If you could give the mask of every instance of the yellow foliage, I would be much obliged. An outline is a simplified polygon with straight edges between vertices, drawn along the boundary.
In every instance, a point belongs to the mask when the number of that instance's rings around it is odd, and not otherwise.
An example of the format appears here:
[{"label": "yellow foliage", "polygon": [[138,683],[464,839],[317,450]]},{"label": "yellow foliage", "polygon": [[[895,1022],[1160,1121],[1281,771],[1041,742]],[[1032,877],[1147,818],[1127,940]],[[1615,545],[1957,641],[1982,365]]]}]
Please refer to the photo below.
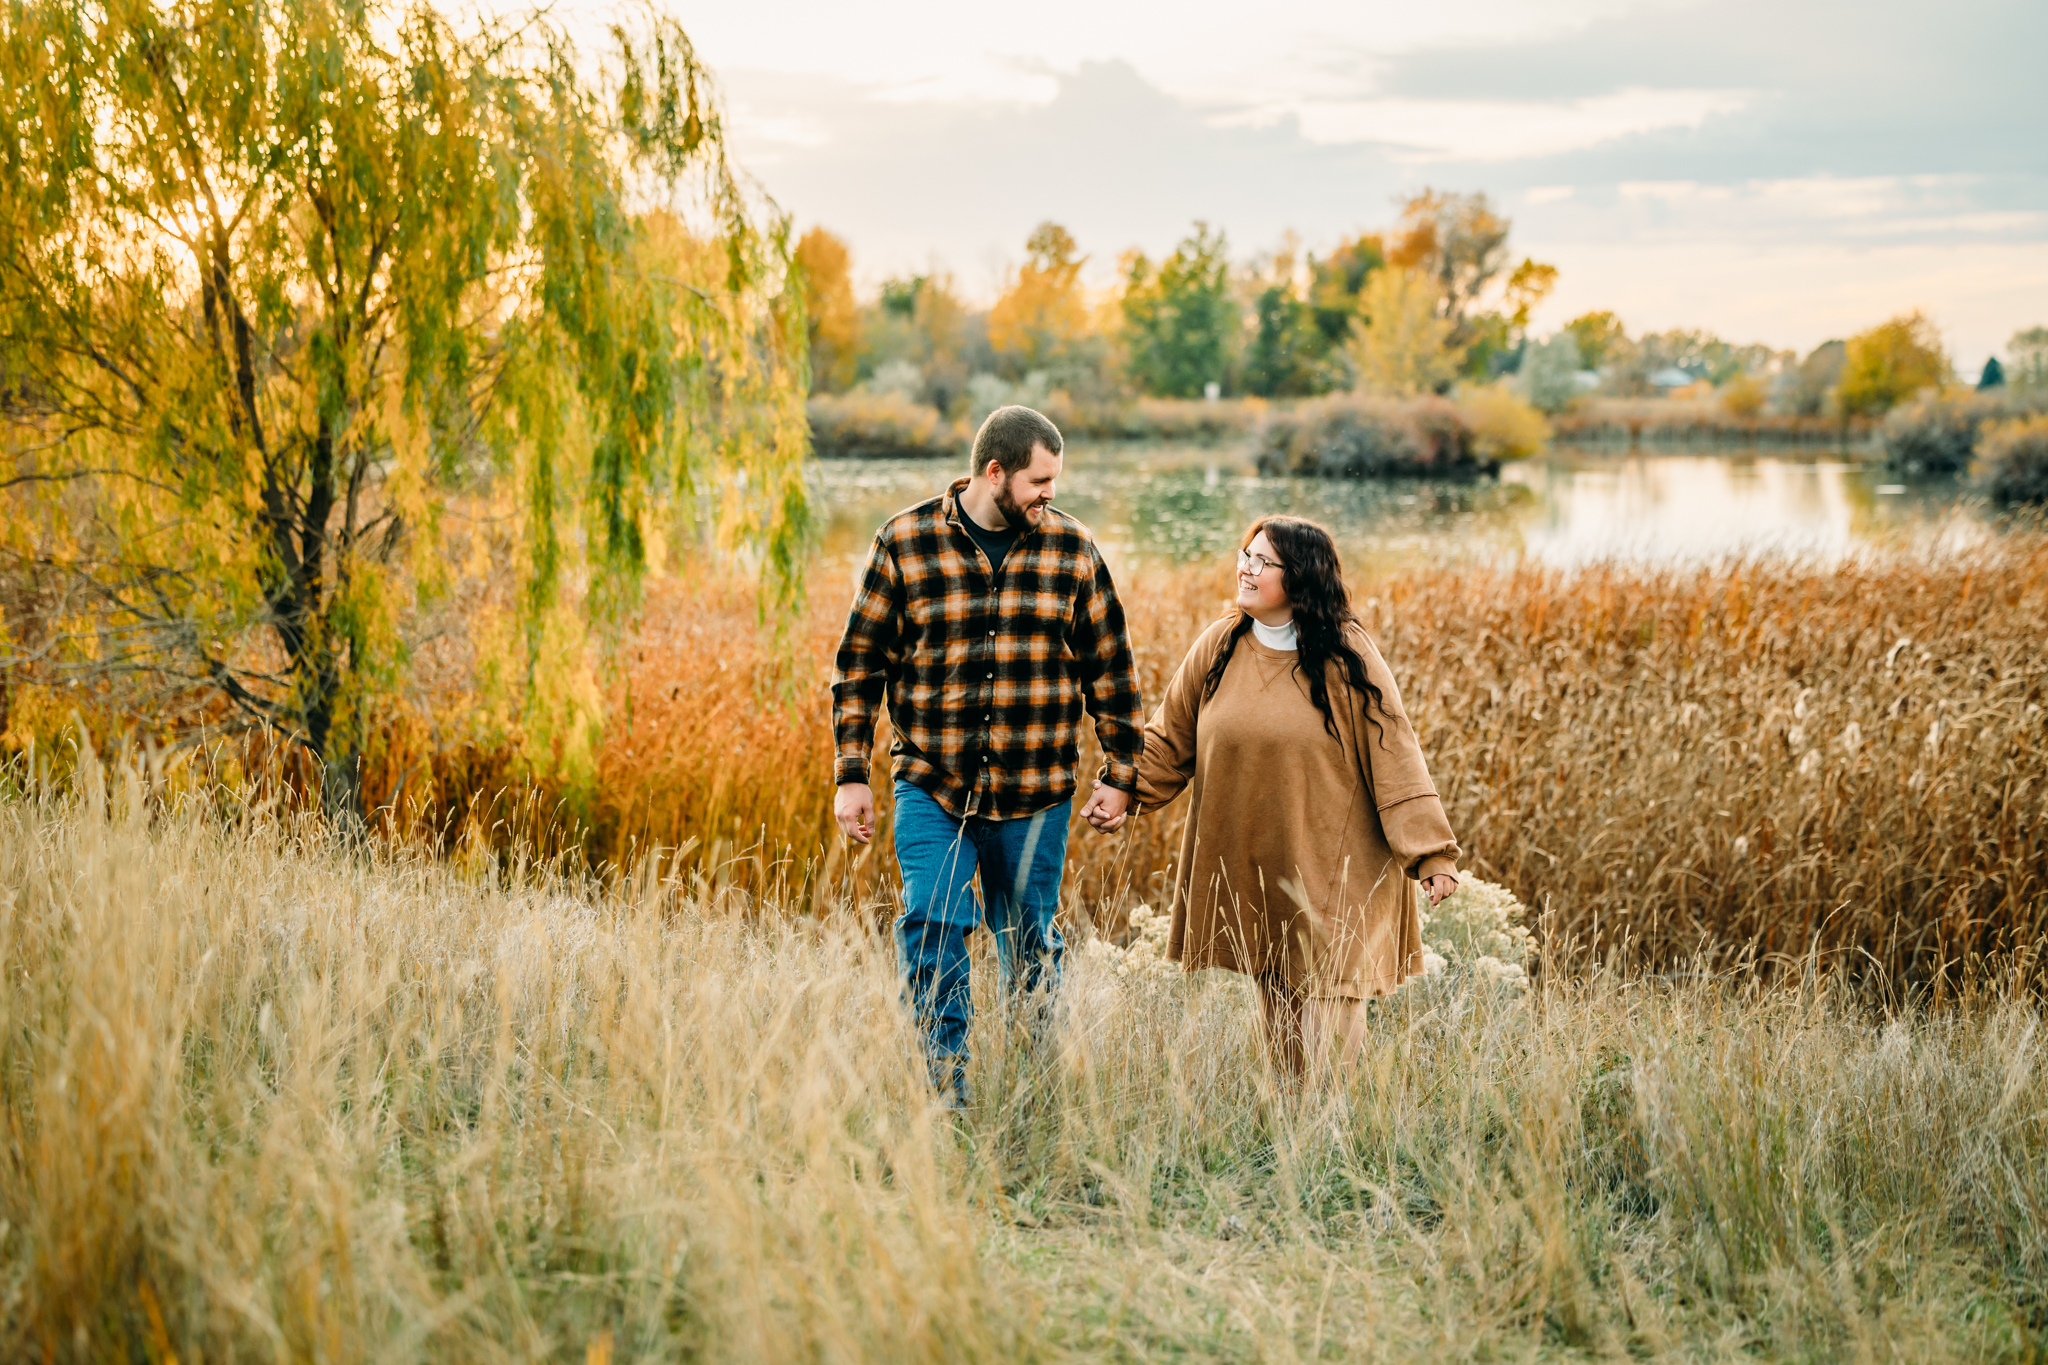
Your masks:
[{"label": "yellow foliage", "polygon": [[1931,320],[1918,310],[1892,319],[1849,340],[1837,395],[1842,412],[1853,415],[1879,415],[1930,387],[1940,386],[1950,375],[1951,365]]},{"label": "yellow foliage", "polygon": [[850,253],[844,241],[823,227],[814,227],[798,241],[794,258],[802,270],[810,350],[812,392],[838,392],[854,382],[860,341],[860,316],[850,277]]},{"label": "yellow foliage", "polygon": [[1461,389],[1455,399],[1460,415],[1473,432],[1475,452],[1489,459],[1518,458],[1536,454],[1550,438],[1552,430],[1543,414],[1505,385],[1498,383]]},{"label": "yellow foliage", "polygon": [[1015,358],[1022,370],[1041,368],[1090,331],[1091,311],[1078,275],[1087,258],[1077,254],[1077,244],[1065,228],[1049,221],[1038,225],[1027,242],[1029,261],[1017,273],[988,316],[989,343],[998,354]]},{"label": "yellow foliage", "polygon": [[1767,396],[1767,388],[1761,379],[1753,374],[1739,374],[1722,386],[1719,396],[1721,404],[1730,415],[1745,419],[1753,418],[1761,412]]},{"label": "yellow foliage", "polygon": [[1357,373],[1357,387],[1363,392],[1401,396],[1434,391],[1457,375],[1463,351],[1448,344],[1453,324],[1437,314],[1438,293],[1434,286],[1414,271],[1389,267],[1371,273],[1359,297],[1360,319],[1354,324],[1350,347]]},{"label": "yellow foliage", "polygon": [[1506,285],[1506,297],[1511,309],[1510,322],[1515,329],[1526,329],[1532,312],[1554,288],[1559,274],[1558,267],[1526,258],[1513,271]]}]

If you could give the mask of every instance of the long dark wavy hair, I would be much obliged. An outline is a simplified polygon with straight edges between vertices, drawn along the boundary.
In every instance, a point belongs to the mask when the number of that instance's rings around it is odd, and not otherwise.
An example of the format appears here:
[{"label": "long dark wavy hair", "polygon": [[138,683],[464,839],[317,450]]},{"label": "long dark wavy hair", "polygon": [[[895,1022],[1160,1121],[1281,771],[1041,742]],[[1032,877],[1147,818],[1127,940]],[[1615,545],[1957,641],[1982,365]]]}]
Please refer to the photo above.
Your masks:
[{"label": "long dark wavy hair", "polygon": [[[1296,666],[1308,680],[1311,701],[1323,716],[1327,733],[1339,738],[1327,687],[1328,663],[1338,661],[1354,691],[1368,699],[1367,718],[1380,732],[1384,746],[1384,725],[1372,715],[1374,707],[1385,712],[1385,699],[1380,689],[1369,680],[1361,653],[1346,639],[1346,630],[1359,622],[1350,605],[1339,556],[1329,532],[1314,521],[1290,516],[1268,516],[1253,523],[1240,541],[1241,552],[1263,531],[1281,559],[1282,587],[1291,603],[1298,650]],[[1240,608],[1232,607],[1237,618],[1206,674],[1203,693],[1205,701],[1215,693],[1240,638],[1250,630],[1254,619]]]}]

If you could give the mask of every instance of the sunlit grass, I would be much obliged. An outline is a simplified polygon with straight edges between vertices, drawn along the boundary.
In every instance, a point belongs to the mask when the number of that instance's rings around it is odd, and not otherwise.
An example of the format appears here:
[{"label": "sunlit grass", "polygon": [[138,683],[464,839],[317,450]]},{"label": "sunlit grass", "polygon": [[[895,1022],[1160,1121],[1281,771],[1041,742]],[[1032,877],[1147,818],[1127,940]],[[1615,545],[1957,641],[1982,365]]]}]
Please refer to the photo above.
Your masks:
[{"label": "sunlit grass", "polygon": [[991,1360],[1071,1358],[1408,1359],[1632,1354],[1649,1358],[2026,1359],[2048,1336],[2048,1074],[2039,1006],[1986,978],[1941,1009],[1894,1009],[1830,976],[1630,978],[1557,954],[1526,993],[1431,977],[1378,1006],[1356,1075],[1296,1097],[1272,1089],[1238,978],[1127,978],[1077,952],[1050,1037],[1035,1046],[983,998],[971,1112],[955,1124],[926,1103],[886,944],[855,917],[812,918],[628,875],[607,890],[335,845],[319,830],[216,809],[153,810],[136,783],[103,796],[90,772],[77,797],[0,804],[0,1333],[17,1354],[62,1358]]}]

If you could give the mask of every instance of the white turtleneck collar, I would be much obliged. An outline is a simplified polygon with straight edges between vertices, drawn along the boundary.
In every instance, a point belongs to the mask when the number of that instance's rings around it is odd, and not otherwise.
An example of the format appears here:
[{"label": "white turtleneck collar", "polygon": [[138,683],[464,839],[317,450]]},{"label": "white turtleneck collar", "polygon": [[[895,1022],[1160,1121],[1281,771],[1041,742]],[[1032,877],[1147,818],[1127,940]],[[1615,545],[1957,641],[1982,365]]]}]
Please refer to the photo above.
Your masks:
[{"label": "white turtleneck collar", "polygon": [[1291,620],[1278,627],[1267,626],[1253,618],[1252,628],[1258,642],[1265,647],[1279,651],[1292,651],[1298,649],[1298,638],[1296,628]]}]

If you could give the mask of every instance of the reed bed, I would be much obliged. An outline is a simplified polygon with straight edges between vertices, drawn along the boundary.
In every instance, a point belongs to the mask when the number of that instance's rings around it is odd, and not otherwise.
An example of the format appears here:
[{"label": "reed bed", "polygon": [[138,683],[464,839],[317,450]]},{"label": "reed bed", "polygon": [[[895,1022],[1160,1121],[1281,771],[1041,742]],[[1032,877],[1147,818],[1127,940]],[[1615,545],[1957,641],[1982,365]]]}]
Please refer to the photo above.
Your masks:
[{"label": "reed bed", "polygon": [[[1535,567],[1407,568],[1355,577],[1356,605],[1394,668],[1472,868],[1545,912],[1540,932],[1567,935],[1659,971],[1692,960],[1851,958],[1913,983],[1935,983],[1977,958],[2034,952],[2048,930],[2048,662],[2039,645],[2048,610],[2048,539],[2017,532],[1982,545],[1821,565],[1774,559],[1667,571],[1613,563],[1567,573]],[[886,819],[874,850],[847,850],[830,826],[828,665],[844,606],[821,571],[810,608],[778,641],[761,630],[744,593],[670,586],[656,593],[618,689],[596,792],[581,817],[594,862],[627,863],[652,846],[712,890],[727,886],[814,909],[845,899],[888,914],[891,866]],[[1075,822],[1068,885],[1078,913],[1107,914],[1113,929],[1131,904],[1156,898],[1178,844],[1181,812],[1170,807],[1110,840]],[[1144,570],[1123,582],[1145,697],[1159,697],[1186,644],[1221,608],[1229,585],[1222,569]],[[467,769],[431,790],[416,779],[409,821],[445,831],[449,847],[507,816],[475,792],[517,792],[501,763],[483,781]],[[886,804],[886,746],[878,748],[874,786]]]},{"label": "reed bed", "polygon": [[1798,979],[1625,977],[1554,944],[1527,993],[1428,977],[1375,1007],[1358,1067],[1291,1095],[1270,1087],[1237,978],[1122,978],[1075,952],[1050,1033],[1032,1041],[983,998],[969,1112],[945,1119],[921,1090],[884,940],[857,914],[819,920],[639,868],[602,886],[473,857],[459,862],[335,841],[316,827],[230,804],[152,802],[142,781],[89,767],[72,794],[0,801],[0,1345],[12,1359],[578,1360],[1553,1359],[2031,1360],[2048,1341],[2048,1084],[2041,1011],[2029,996],[1982,976],[1941,1009],[1890,1008],[1813,961]]},{"label": "reed bed", "polygon": [[1549,419],[1556,439],[1567,444],[1700,445],[1722,449],[1732,446],[1831,446],[1841,448],[1867,445],[1876,427],[1868,418],[1774,413],[1737,414],[1715,399],[1644,398],[1640,399],[1590,398],[1581,400]]}]

